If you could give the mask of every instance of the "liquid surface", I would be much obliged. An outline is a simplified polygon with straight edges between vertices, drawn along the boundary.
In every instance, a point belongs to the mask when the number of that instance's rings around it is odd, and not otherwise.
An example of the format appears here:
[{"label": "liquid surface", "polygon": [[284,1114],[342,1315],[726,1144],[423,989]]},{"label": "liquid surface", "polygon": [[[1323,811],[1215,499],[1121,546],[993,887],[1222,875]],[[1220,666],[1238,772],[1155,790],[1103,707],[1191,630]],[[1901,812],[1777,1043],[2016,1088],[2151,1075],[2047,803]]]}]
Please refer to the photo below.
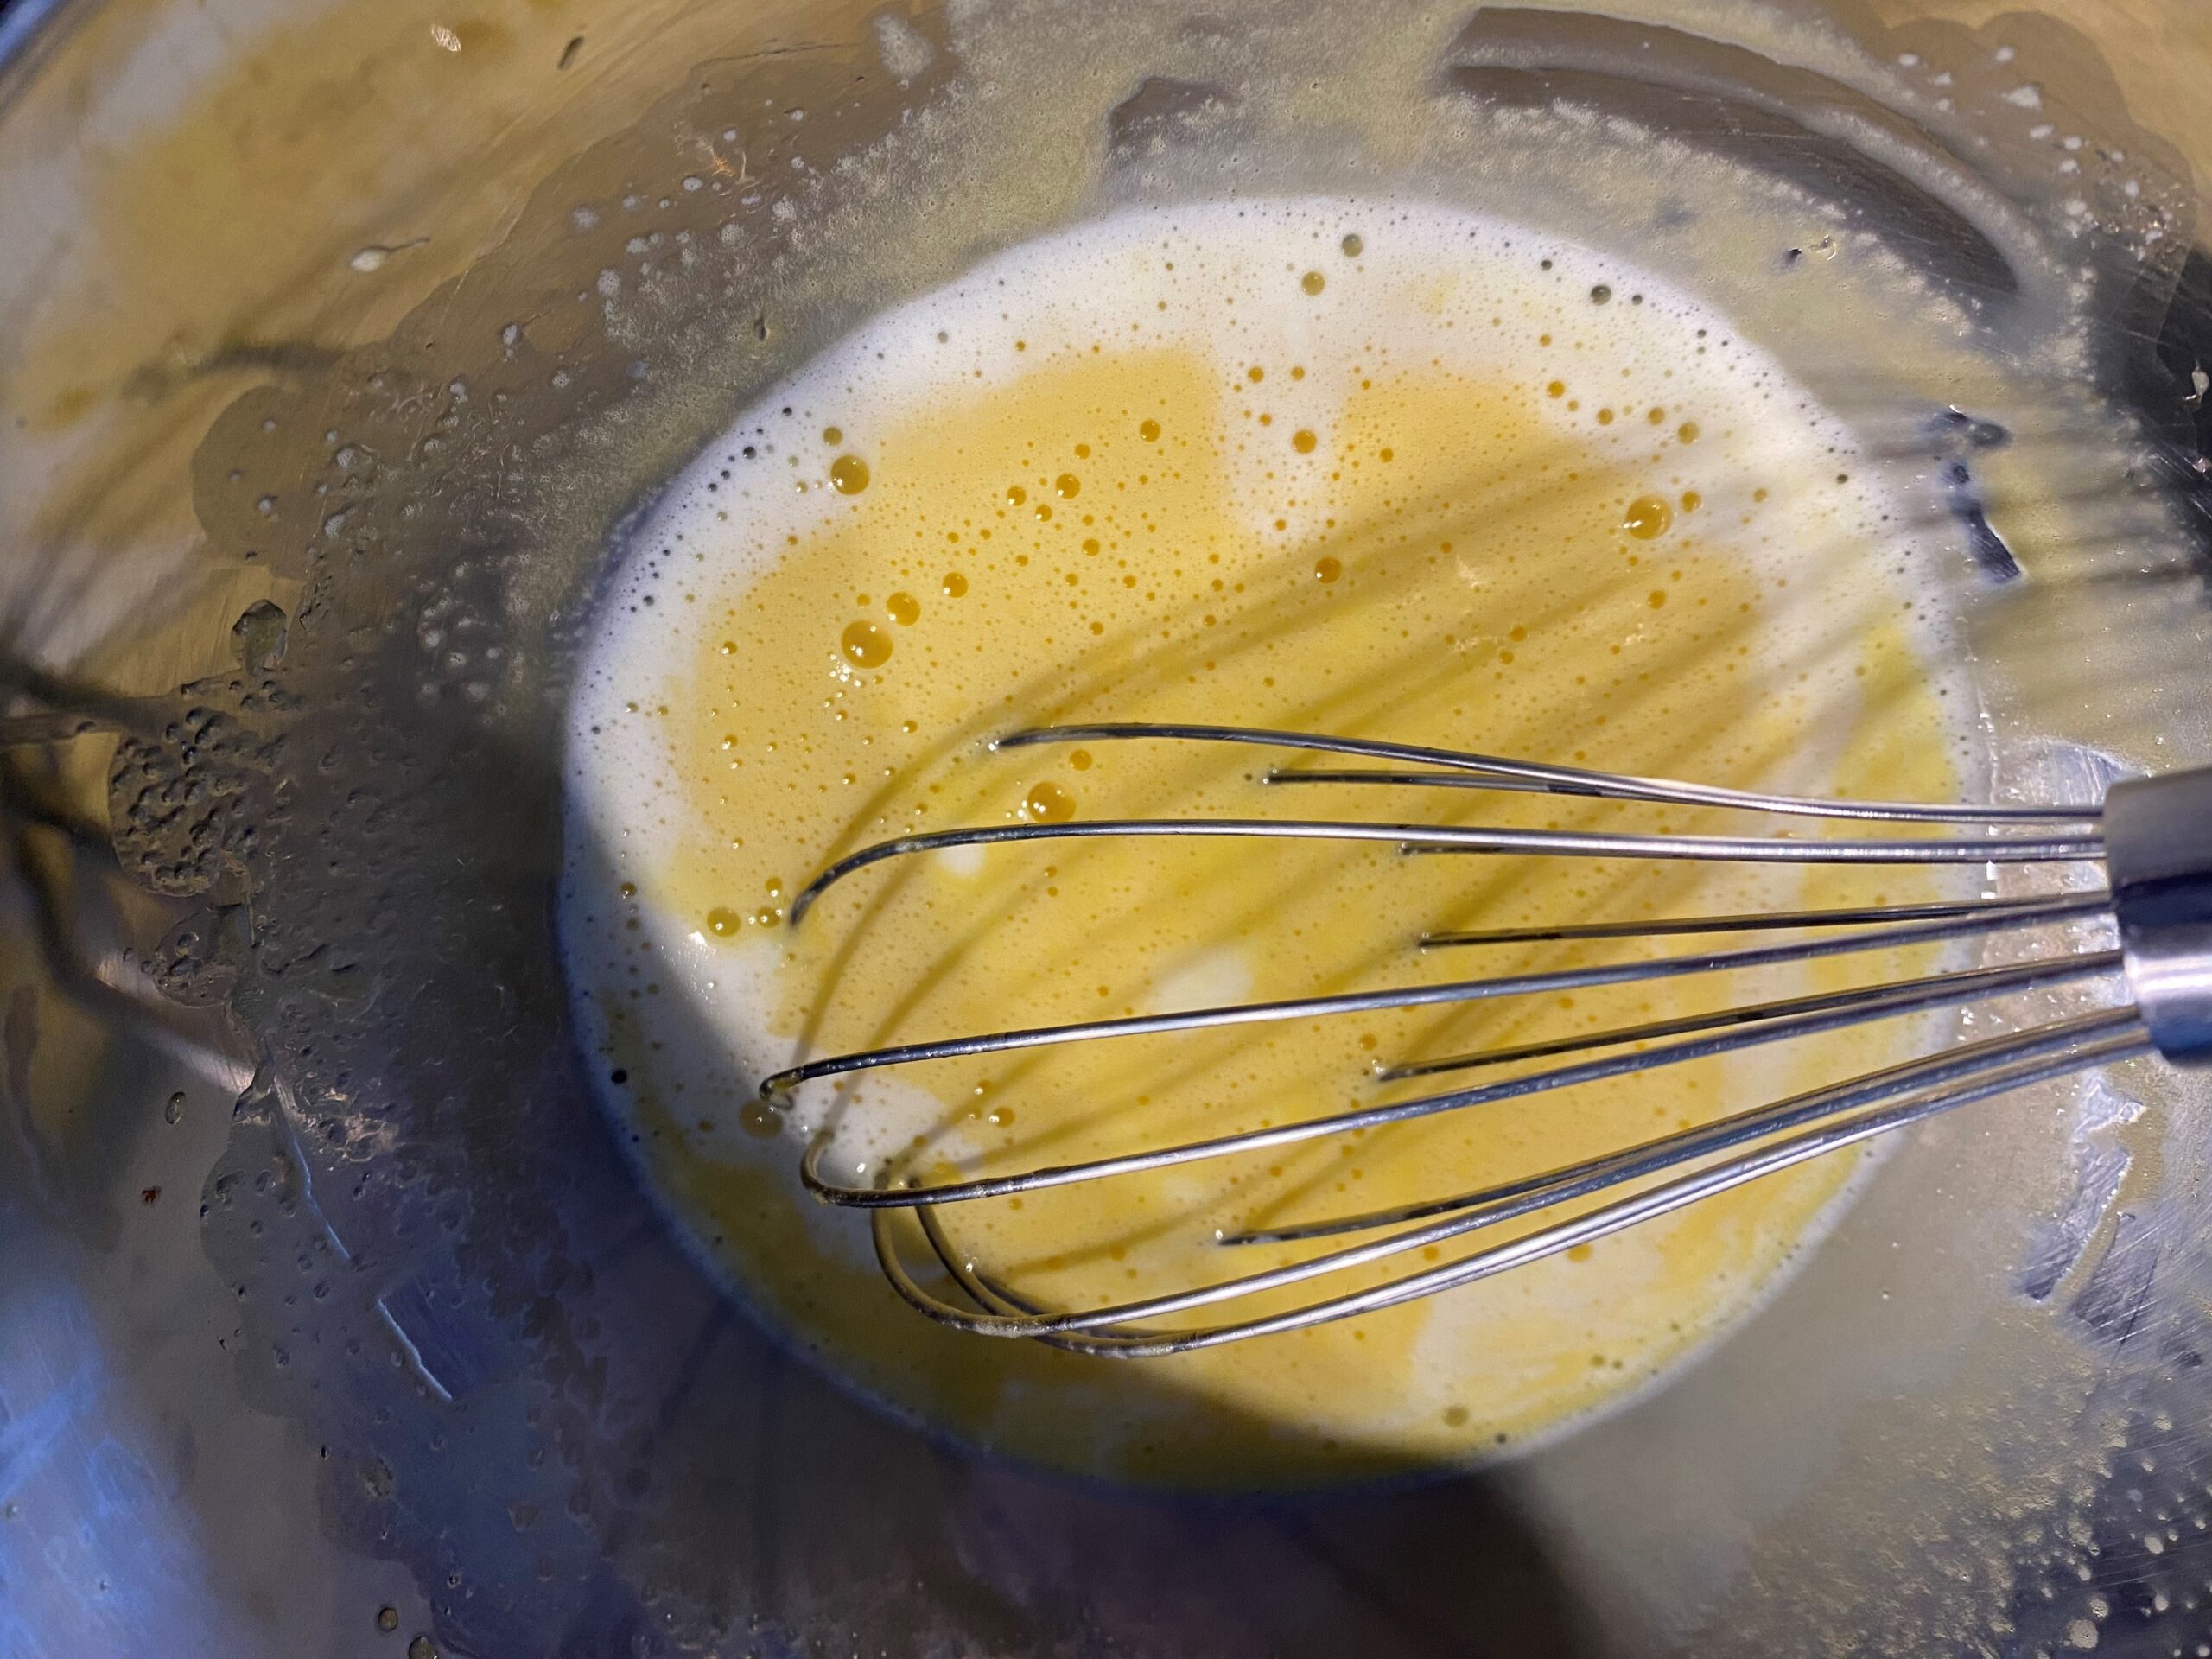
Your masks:
[{"label": "liquid surface", "polygon": [[[1749,976],[1094,1044],[893,1071],[778,1117],[752,1100],[758,1077],[798,1057],[971,1033],[1620,959],[1635,943],[1420,950],[1425,931],[1923,898],[1935,884],[1908,873],[1401,855],[1394,847],[1224,841],[1063,842],[930,855],[855,876],[792,929],[790,897],[833,857],[903,832],[1094,817],[1302,816],[1714,833],[1814,830],[1749,818],[1470,791],[1262,783],[1270,753],[1118,742],[992,753],[988,739],[1024,725],[1089,720],[1210,721],[1388,738],[1742,786],[1936,800],[1959,793],[1967,695],[1936,676],[1939,622],[1916,609],[1904,516],[1840,428],[1716,315],[1596,256],[1456,212],[1392,203],[1303,200],[1131,211],[1021,249],[874,323],[750,410],[652,514],[611,591],[574,709],[563,934],[581,1020],[613,1110],[648,1179],[704,1257],[764,1316],[870,1394],[971,1441],[1086,1473],[1202,1485],[1254,1485],[1478,1457],[1530,1442],[1667,1376],[1760,1301],[1852,1181],[1847,1154],[1439,1299],[1172,1360],[1125,1365],[947,1332],[912,1314],[880,1279],[862,1220],[805,1198],[795,1166],[808,1131],[833,1124],[832,1173],[997,1173],[1222,1134],[1486,1081],[1491,1072],[1383,1085],[1376,1069],[1893,976],[1926,964],[1878,957]],[[1917,1033],[1884,1027],[1102,1185],[961,1206],[944,1214],[957,1249],[1045,1303],[1082,1308],[1254,1271],[1326,1246],[1220,1246],[1217,1232],[1364,1211],[1538,1172],[1904,1056]],[[1334,1293],[1450,1258],[1481,1237],[1326,1283]]]}]

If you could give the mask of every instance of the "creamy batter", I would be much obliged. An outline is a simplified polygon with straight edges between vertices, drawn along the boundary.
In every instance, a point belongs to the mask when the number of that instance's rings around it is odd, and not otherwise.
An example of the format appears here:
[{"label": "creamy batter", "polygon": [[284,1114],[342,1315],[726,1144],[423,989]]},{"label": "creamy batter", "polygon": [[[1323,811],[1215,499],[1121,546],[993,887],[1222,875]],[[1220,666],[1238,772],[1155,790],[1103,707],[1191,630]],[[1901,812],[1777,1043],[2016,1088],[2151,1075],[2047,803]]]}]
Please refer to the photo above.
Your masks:
[{"label": "creamy batter", "polygon": [[[1047,721],[1196,719],[1383,737],[1744,786],[1936,800],[1959,793],[1968,697],[1943,677],[1941,621],[1916,608],[1904,512],[1847,436],[1775,364],[1681,293],[1584,251],[1456,211],[1380,200],[1293,200],[1129,211],[1020,249],[872,323],[747,411],[649,515],[609,590],[573,707],[563,935],[579,1015],[607,1100],[649,1182],[707,1262],[790,1338],[887,1403],[970,1441],[1085,1473],[1197,1485],[1255,1485],[1491,1455],[1580,1420],[1675,1370],[1768,1294],[1852,1182],[1855,1155],[1829,1159],[1511,1274],[1379,1314],[1171,1360],[1125,1365],[947,1332],[912,1314],[878,1277],[862,1220],[807,1199],[794,1168],[808,1128],[836,1125],[835,1169],[995,1173],[1306,1117],[1420,1091],[1375,1081],[1376,1066],[1893,976],[1927,963],[1875,957],[1777,974],[1101,1044],[885,1073],[781,1119],[753,1099],[760,1077],[802,1056],[973,1032],[1619,958],[1633,943],[1421,953],[1425,931],[1927,897],[1923,874],[1401,855],[1388,847],[1091,841],[944,854],[857,876],[793,929],[787,902],[822,865],[868,842],[909,831],[1086,817],[1298,815],[1740,834],[1756,819],[1463,791],[1262,786],[1254,752],[1129,744],[991,753],[991,735]],[[946,1211],[962,1250],[1042,1301],[1083,1307],[1249,1271],[1321,1247],[1222,1247],[1217,1231],[1382,1207],[1541,1170],[1913,1052],[1915,1031],[1899,1025],[1147,1177]]]}]

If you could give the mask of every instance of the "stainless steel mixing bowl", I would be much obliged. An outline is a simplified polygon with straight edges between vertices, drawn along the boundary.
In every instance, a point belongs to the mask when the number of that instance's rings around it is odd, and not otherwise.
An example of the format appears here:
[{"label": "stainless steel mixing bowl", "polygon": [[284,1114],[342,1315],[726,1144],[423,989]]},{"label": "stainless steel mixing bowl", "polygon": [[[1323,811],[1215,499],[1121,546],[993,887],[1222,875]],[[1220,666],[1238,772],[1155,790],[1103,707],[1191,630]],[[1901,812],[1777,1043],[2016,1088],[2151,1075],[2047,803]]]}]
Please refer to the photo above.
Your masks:
[{"label": "stainless steel mixing bowl", "polygon": [[[2212,339],[2212,266],[2190,251],[2212,19],[2195,0],[1834,4],[1685,0],[1446,10],[1254,1],[1084,10],[1007,0],[711,6],[674,0],[28,0],[0,21],[0,1652],[8,1655],[1252,1654],[2212,1653],[2212,1436],[2203,1103],[2152,1071],[1974,1109],[1906,1146],[1775,1305],[1665,1391],[1553,1446],[1488,1470],[1332,1491],[1211,1499],[1084,1487],[974,1456],[830,1387],[717,1295],[629,1175],[571,1055],[549,917],[560,803],[551,742],[565,666],[625,517],[747,397],[871,309],[944,280],[979,254],[1118,200],[1227,189],[1404,188],[1588,225],[1660,264],[1685,264],[1777,348],[1840,327],[1819,267],[1839,246],[1888,251],[1954,308],[1961,350],[2010,353],[2012,445],[1986,454],[1947,418],[1886,428],[1895,461],[1935,487],[2004,786],[2211,759],[2198,428]],[[1840,334],[1794,365],[1870,420],[1911,408],[1910,375]],[[1618,149],[1620,171],[1553,176],[1540,123],[1563,110]],[[1769,216],[1719,233],[1695,184],[1708,162],[1767,181]]]}]

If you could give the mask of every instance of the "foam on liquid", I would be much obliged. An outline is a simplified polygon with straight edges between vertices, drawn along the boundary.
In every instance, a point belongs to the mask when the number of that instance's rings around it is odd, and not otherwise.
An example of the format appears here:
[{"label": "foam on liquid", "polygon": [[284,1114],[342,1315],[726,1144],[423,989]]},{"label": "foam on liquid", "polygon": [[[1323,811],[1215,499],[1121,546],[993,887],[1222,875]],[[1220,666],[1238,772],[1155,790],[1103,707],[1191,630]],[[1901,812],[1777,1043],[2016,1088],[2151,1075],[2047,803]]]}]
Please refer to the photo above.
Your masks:
[{"label": "foam on liquid", "polygon": [[[848,882],[797,931],[784,924],[789,896],[839,853],[898,832],[1077,817],[1290,815],[1731,833],[1777,827],[1729,816],[1462,791],[1263,786],[1258,752],[1125,744],[992,753],[988,739],[1020,725],[1098,719],[1199,720],[1386,737],[1745,786],[1934,799],[1958,794],[1970,704],[1942,672],[1942,622],[1916,607],[1903,512],[1840,427],[1719,317],[1635,270],[1459,210],[1372,200],[1302,200],[1131,210],[1023,247],[870,324],[751,409],[667,493],[615,577],[573,707],[563,936],[582,1028],[639,1167],[707,1262],[777,1326],[871,1394],[970,1440],[1088,1473],[1234,1486],[1488,1454],[1581,1419],[1675,1370],[1770,1293],[1852,1180],[1848,1154],[1442,1298],[1172,1361],[1125,1365],[950,1333],[909,1313],[877,1276],[864,1222],[805,1198],[793,1167],[807,1129],[831,1122],[847,1176],[902,1157],[931,1178],[1057,1164],[1491,1080],[1486,1071],[1382,1087],[1372,1068],[1921,970],[1925,957],[1098,1045],[891,1072],[779,1121],[751,1101],[754,1081],[798,1054],[1151,1011],[1619,959],[1633,944],[1417,950],[1426,931],[1923,898],[1936,884],[1915,873],[1402,856],[1392,849],[1225,842],[1059,842],[910,860]],[[1375,1209],[1538,1171],[1904,1056],[1919,1033],[1880,1027],[1181,1170],[944,1212],[962,1250],[1043,1300],[1079,1307],[1243,1273],[1307,1250],[1214,1245],[1216,1230]],[[1489,1240],[1482,1234],[1390,1265],[1397,1274]]]}]

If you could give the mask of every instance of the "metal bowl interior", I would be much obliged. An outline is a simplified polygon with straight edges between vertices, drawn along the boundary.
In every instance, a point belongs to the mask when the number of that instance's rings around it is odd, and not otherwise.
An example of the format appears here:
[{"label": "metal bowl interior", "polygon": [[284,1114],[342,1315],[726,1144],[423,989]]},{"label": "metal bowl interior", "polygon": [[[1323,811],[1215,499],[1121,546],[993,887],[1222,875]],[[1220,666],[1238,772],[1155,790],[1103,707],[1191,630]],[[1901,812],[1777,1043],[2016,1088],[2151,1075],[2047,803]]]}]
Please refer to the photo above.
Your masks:
[{"label": "metal bowl interior", "polygon": [[[2158,1068],[1975,1107],[1916,1134],[1775,1304],[1673,1386],[1579,1433],[1490,1471],[1239,1500],[1087,1488],[975,1456],[829,1386],[732,1307],[682,1249],[616,1154],[572,1056],[551,926],[563,678],[623,522],[737,407],[858,320],[1009,244],[1119,202],[1224,192],[1384,188],[1463,201],[1583,234],[1630,179],[1619,245],[1683,272],[1937,485],[1961,459],[1916,419],[1957,404],[2014,433],[1930,518],[1988,712],[1998,789],[2096,788],[2114,772],[2210,760],[2198,418],[2212,338],[2212,270],[2190,241],[2212,24],[2179,0],[1984,20],[1989,7],[1681,3],[1351,16],[1332,4],[1147,5],[1079,17],[1046,5],[692,6],[111,3],[13,12],[0,44],[1,309],[1,796],[11,854],[0,938],[0,1648],[10,1653],[226,1651],[533,1653],[1877,1653],[2190,1650],[2212,1624],[2202,1096]],[[1957,305],[1959,354],[1865,346],[1789,270],[1789,216],[1889,251]],[[1662,175],[1695,207],[1705,168],[1764,179],[1771,198],[1725,235],[1666,218]],[[1615,168],[1561,170],[1538,117],[1567,108],[1611,124]]]}]

